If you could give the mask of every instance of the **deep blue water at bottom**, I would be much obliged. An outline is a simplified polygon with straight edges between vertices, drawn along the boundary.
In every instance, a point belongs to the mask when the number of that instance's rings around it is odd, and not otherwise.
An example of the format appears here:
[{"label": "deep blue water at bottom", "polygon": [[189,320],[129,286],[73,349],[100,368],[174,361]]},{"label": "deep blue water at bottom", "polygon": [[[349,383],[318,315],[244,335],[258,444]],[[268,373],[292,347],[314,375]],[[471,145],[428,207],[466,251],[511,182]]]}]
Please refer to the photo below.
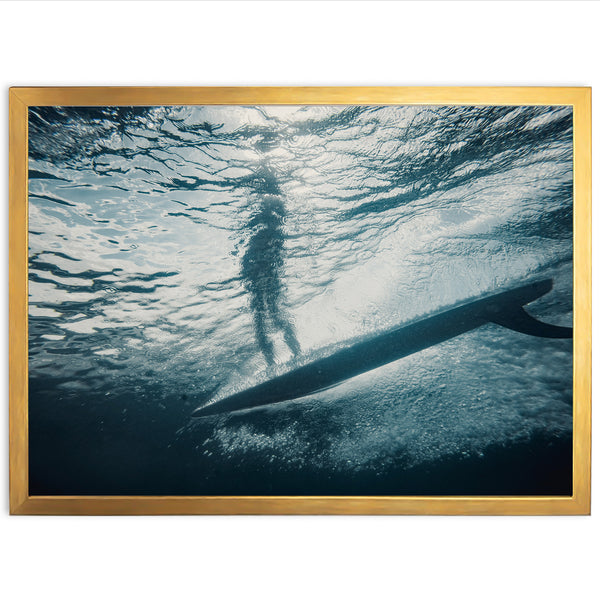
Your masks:
[{"label": "deep blue water at bottom", "polygon": [[[333,471],[313,465],[274,464],[257,452],[240,462],[205,456],[197,451],[196,441],[203,425],[196,426],[194,435],[183,435],[167,444],[174,423],[167,420],[160,409],[144,411],[130,417],[144,419],[135,426],[123,419],[122,410],[103,408],[103,430],[92,425],[97,417],[88,410],[94,399],[88,393],[85,406],[74,397],[68,409],[53,418],[52,413],[42,409],[43,401],[30,415],[30,495],[469,495],[572,495],[572,436],[537,432],[525,441],[489,445],[484,453],[448,455],[440,459],[413,464],[401,455],[376,469]],[[256,411],[229,417],[229,421],[252,421],[269,431],[268,412]],[[42,399],[54,391],[40,388],[32,381],[31,398]],[[188,400],[182,395],[179,419],[188,411]],[[315,425],[325,438],[331,424],[320,423]],[[293,420],[303,408],[292,405],[287,411]]]}]

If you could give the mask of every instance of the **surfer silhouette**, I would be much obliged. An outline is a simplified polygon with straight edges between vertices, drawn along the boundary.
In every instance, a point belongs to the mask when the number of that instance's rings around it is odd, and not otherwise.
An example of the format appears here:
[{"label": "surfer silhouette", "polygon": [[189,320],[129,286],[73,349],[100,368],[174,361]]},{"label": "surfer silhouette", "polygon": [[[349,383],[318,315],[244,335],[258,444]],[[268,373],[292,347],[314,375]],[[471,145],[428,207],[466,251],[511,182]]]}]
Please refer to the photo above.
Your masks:
[{"label": "surfer silhouette", "polygon": [[269,365],[275,364],[275,348],[270,336],[278,331],[282,333],[285,342],[293,354],[297,355],[300,351],[294,328],[283,307],[284,301],[284,285],[282,281],[284,266],[284,250],[285,236],[283,227],[286,211],[276,178],[271,170],[263,167],[256,174],[252,181],[252,186],[255,190],[257,210],[247,224],[248,229],[252,232],[242,259],[240,276],[249,295],[256,339],[259,347]]}]

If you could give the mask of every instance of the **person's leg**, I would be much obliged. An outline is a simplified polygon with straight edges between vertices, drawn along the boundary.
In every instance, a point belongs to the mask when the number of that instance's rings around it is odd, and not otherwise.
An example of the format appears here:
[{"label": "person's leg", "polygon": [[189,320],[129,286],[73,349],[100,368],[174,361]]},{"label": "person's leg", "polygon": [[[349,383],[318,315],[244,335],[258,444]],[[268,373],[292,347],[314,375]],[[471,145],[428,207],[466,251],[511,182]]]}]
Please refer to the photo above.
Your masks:
[{"label": "person's leg", "polygon": [[285,315],[279,307],[270,303],[269,306],[269,311],[274,324],[276,328],[283,332],[285,342],[296,357],[300,353],[301,349],[296,336],[294,327],[290,320]]},{"label": "person's leg", "polygon": [[292,352],[295,357],[301,352],[301,348],[296,336],[294,327],[291,323],[286,321],[283,325],[282,329],[284,334],[284,338],[288,346]]},{"label": "person's leg", "polygon": [[267,334],[267,326],[265,320],[266,304],[261,294],[252,294],[251,309],[253,316],[255,335],[257,343],[269,366],[270,365],[274,364],[274,348],[272,343]]}]

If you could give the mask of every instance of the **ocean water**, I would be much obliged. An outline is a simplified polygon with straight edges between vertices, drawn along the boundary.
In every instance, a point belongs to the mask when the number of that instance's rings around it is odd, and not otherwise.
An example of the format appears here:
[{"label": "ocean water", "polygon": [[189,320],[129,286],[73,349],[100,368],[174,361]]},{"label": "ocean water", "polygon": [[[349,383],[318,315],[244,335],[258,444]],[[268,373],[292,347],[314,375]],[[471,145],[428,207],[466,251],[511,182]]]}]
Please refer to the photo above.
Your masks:
[{"label": "ocean water", "polygon": [[464,301],[547,277],[554,279],[554,289],[526,309],[548,324],[572,325],[572,113],[570,107],[332,106],[184,106],[180,107],[32,107],[29,114],[29,352],[30,494],[570,494],[572,462],[572,340],[537,338],[489,324],[310,396],[253,410],[193,419],[190,414],[199,407],[373,334]]}]

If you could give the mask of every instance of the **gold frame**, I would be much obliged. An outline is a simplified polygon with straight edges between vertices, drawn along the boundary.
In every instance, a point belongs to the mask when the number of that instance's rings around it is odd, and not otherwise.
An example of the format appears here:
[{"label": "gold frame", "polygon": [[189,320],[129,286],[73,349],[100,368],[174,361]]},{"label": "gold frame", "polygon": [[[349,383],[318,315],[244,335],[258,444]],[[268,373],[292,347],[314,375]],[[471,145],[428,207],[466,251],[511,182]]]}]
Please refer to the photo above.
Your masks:
[{"label": "gold frame", "polygon": [[[9,90],[9,229],[9,358],[10,514],[333,514],[506,514],[523,515],[590,514],[591,393],[591,89],[582,87],[205,87],[16,87]],[[574,113],[574,336],[573,409],[573,496],[467,496],[463,497],[343,496],[32,496],[28,492],[28,354],[27,341],[28,239],[27,118],[29,106],[52,105],[182,105],[187,104],[207,105],[262,104],[371,104],[572,105]]]}]

